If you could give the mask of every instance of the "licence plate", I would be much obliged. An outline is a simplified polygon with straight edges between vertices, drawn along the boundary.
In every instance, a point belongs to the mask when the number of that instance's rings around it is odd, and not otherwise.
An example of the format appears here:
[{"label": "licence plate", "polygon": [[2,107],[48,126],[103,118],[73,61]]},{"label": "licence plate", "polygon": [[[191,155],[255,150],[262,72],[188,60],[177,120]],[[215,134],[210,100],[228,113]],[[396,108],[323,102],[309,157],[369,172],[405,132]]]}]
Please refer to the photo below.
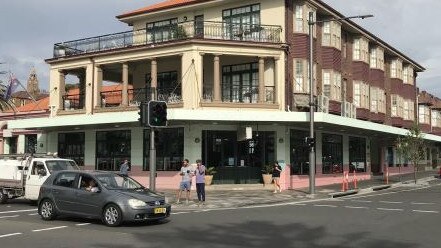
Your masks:
[{"label": "licence plate", "polygon": [[166,208],[155,208],[154,210],[154,214],[159,214],[164,213],[165,215],[166,211]]}]

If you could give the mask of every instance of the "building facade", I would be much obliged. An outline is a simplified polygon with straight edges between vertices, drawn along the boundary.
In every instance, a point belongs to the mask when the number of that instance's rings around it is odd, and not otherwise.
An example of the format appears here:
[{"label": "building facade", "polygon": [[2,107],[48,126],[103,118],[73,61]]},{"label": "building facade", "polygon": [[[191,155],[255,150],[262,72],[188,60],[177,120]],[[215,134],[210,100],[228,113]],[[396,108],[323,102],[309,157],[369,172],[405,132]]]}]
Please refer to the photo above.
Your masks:
[{"label": "building facade", "polygon": [[[285,187],[297,188],[308,186],[309,158],[309,150],[304,141],[308,134],[309,121],[308,34],[308,13],[313,12],[318,24],[314,25],[314,45],[313,90],[317,107],[315,115],[316,161],[317,185],[340,182],[344,171],[357,172],[362,179],[388,171],[395,173],[402,164],[405,171],[414,169],[396,156],[394,146],[397,136],[406,134],[406,129],[421,115],[416,84],[417,73],[425,70],[422,66],[366,30],[348,20],[325,22],[330,19],[344,17],[322,1],[273,0],[219,1],[175,0],[161,3],[119,15],[118,19],[132,27],[130,31],[54,44],[54,57],[46,60],[50,67],[50,117],[8,121],[8,129],[40,129],[43,134],[41,138],[47,151],[58,151],[60,156],[72,158],[88,169],[117,170],[124,159],[131,160],[132,174],[144,184],[148,184],[150,128],[138,126],[138,107],[140,102],[150,100],[153,91],[158,99],[168,102],[168,127],[155,129],[158,178],[157,188],[175,188],[179,179],[178,172],[182,159],[187,158],[193,163],[200,157],[205,165],[218,167],[214,182],[220,184],[259,183],[261,179],[261,166],[277,160],[285,167]],[[441,140],[435,128],[426,131],[425,138],[430,146],[427,160],[421,162],[430,167],[438,165],[438,145]],[[65,75],[78,76],[79,86],[76,91],[65,92]],[[118,85],[110,90],[108,84]]]}]

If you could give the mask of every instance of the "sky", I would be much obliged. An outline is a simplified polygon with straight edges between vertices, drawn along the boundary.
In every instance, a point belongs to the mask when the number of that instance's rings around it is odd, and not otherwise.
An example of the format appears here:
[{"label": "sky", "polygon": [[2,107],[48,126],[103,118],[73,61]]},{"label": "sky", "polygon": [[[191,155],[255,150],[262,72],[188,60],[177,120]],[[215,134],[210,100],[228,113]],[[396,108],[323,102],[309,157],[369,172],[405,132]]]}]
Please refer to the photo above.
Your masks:
[{"label": "sky", "polygon": [[[35,66],[40,84],[40,88],[48,90],[49,81],[49,68],[44,60],[53,57],[53,44],[60,42],[125,31],[131,29],[127,25],[117,20],[114,16],[162,1],[158,0],[79,0],[72,1],[62,0],[2,0],[0,6],[1,11],[0,18],[0,64],[0,71],[12,71],[19,80],[25,85],[31,68]],[[426,68],[425,72],[419,73],[417,80],[418,87],[441,98],[441,29],[438,25],[439,21],[437,14],[441,6],[441,1],[437,0],[325,0],[323,1],[344,15],[349,16],[364,14],[373,14],[373,18],[354,21],[367,30]],[[5,75],[0,75],[0,79],[5,80]]]}]

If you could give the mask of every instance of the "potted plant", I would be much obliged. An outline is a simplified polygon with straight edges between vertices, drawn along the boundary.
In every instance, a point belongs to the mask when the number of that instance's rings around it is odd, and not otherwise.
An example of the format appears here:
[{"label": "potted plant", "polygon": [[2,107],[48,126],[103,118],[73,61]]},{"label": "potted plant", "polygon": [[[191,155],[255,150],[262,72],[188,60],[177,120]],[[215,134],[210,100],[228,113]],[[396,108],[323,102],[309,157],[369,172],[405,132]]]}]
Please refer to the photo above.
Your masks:
[{"label": "potted plant", "polygon": [[271,184],[272,180],[272,178],[273,166],[269,164],[267,165],[263,165],[262,168],[262,173],[263,181],[265,185],[270,184]]},{"label": "potted plant", "polygon": [[205,183],[206,185],[210,185],[212,184],[213,176],[217,172],[215,167],[207,167],[205,171]]}]

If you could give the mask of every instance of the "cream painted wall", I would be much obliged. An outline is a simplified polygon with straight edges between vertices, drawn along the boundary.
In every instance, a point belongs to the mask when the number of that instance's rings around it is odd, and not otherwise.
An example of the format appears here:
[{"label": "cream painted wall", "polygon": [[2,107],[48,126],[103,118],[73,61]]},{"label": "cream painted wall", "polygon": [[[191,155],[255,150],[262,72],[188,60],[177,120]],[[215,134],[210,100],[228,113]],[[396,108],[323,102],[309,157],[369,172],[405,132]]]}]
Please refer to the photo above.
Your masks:
[{"label": "cream painted wall", "polygon": [[57,152],[58,150],[58,133],[56,132],[51,132],[46,134],[46,143],[47,151],[50,152]]},{"label": "cream painted wall", "polygon": [[19,135],[17,141],[17,153],[19,154],[23,154],[25,149],[25,135]]},{"label": "cream painted wall", "polygon": [[[202,159],[202,125],[194,124],[187,124],[184,129],[184,158],[185,158],[189,159],[190,163],[191,164],[195,164],[197,159]],[[194,139],[199,138],[199,143],[196,143]]]},{"label": "cream painted wall", "polygon": [[96,131],[94,130],[85,130],[85,152],[84,156],[85,156],[84,160],[84,164],[87,166],[95,165],[96,149]]},{"label": "cream painted wall", "polygon": [[37,134],[37,147],[36,152],[39,153],[47,153],[47,134],[43,133],[39,134]]}]

